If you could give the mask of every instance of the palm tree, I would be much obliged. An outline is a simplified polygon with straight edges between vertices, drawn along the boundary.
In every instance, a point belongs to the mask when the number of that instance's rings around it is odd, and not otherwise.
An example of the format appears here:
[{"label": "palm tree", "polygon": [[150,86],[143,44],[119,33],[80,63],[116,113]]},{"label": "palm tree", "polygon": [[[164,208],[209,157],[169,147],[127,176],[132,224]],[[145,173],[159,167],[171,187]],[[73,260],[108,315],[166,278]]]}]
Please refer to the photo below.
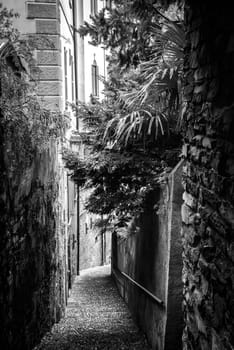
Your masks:
[{"label": "palm tree", "polygon": [[[157,141],[162,137],[169,134],[171,129],[177,130],[180,124],[181,118],[180,108],[181,106],[181,87],[183,60],[183,48],[185,37],[182,21],[171,21],[163,16],[163,20],[161,24],[152,24],[151,28],[152,46],[152,53],[149,59],[141,63],[137,71],[138,76],[135,80],[135,84],[131,84],[130,90],[126,91],[120,91],[119,99],[124,102],[124,106],[128,113],[121,117],[116,116],[108,122],[104,138],[105,140],[110,139],[110,134],[116,143],[127,145],[130,140],[148,137],[154,138]],[[131,72],[125,77],[128,81],[131,77]],[[136,70],[133,70],[133,76],[136,76]],[[115,131],[113,136],[113,128]]]}]

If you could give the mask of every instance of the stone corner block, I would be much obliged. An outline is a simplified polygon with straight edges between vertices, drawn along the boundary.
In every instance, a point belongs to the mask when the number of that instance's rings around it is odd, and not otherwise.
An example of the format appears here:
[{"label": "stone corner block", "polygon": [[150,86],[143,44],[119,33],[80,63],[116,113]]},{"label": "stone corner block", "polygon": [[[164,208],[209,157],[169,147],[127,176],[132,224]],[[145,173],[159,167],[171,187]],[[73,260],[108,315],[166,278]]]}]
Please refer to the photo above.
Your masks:
[{"label": "stone corner block", "polygon": [[32,38],[34,41],[34,45],[37,50],[60,50],[60,44],[61,46],[59,35],[53,34],[37,34],[32,37]]},{"label": "stone corner block", "polygon": [[39,81],[37,88],[37,92],[39,96],[61,96],[62,94],[62,83],[58,81],[41,81],[40,83]]},{"label": "stone corner block", "polygon": [[40,66],[38,67],[40,71],[39,74],[39,80],[42,81],[61,81],[62,79],[62,70],[60,66]]},{"label": "stone corner block", "polygon": [[52,19],[56,19],[57,17],[57,7],[56,3],[39,3],[27,2],[26,4],[27,14],[27,18],[30,19],[39,18]]},{"label": "stone corner block", "polygon": [[61,66],[61,54],[56,50],[38,50],[36,56],[37,64],[43,66],[43,65],[47,66],[51,65],[52,66]]},{"label": "stone corner block", "polygon": [[37,19],[36,22],[36,32],[39,34],[58,34],[59,32],[59,24],[57,20],[55,19]]},{"label": "stone corner block", "polygon": [[48,109],[52,111],[56,111],[57,112],[62,110],[63,106],[62,98],[59,96],[45,96],[41,97],[41,103],[43,107]]}]

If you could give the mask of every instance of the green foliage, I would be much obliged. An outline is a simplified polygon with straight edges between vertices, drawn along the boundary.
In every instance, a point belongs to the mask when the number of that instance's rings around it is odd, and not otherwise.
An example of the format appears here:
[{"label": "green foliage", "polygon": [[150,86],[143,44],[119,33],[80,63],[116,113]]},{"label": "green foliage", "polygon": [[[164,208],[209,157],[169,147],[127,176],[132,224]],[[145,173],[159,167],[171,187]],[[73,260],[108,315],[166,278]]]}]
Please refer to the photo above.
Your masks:
[{"label": "green foliage", "polygon": [[[81,36],[85,36],[89,34],[91,38],[90,43],[94,45],[101,45],[109,49],[115,50],[116,55],[119,66],[126,68],[132,66],[136,67],[142,61],[148,60],[151,54],[152,46],[152,32],[151,30],[152,24],[159,23],[160,20],[166,18],[162,13],[162,6],[168,8],[170,1],[144,0],[113,0],[113,5],[111,10],[102,9],[97,15],[92,17],[92,23],[86,22],[77,30]],[[173,8],[173,15],[179,9],[178,4],[175,11]],[[170,14],[170,9],[167,13]]]},{"label": "green foliage", "polygon": [[93,22],[91,24],[85,21],[84,25],[79,28],[79,33],[83,36],[90,34],[91,36],[91,44],[96,45],[102,44],[107,48],[115,49],[118,57],[119,64],[122,66],[128,67],[132,64],[136,66],[141,58],[146,58],[147,54],[147,49],[150,38],[147,34],[148,29],[151,23],[146,18],[143,24],[136,18],[131,1],[114,1],[114,6],[110,12],[104,9],[99,12],[98,16],[92,17]]},{"label": "green foliage", "polygon": [[18,15],[13,11],[15,10],[8,10],[7,8],[3,7],[1,3],[0,4],[0,39],[10,39],[11,41],[15,41],[13,40],[18,37],[18,31],[14,28],[12,23],[12,19],[18,17]]},{"label": "green foliage", "polygon": [[[114,1],[113,9],[107,15],[103,9],[98,15],[92,18],[92,23],[86,23],[78,30],[83,35],[91,35],[93,45],[102,43],[106,48],[110,48],[109,63],[109,78],[106,95],[112,98],[118,111],[114,113],[114,118],[108,123],[105,135],[106,140],[112,140],[123,145],[138,139],[144,142],[149,136],[161,142],[162,138],[170,137],[179,132],[181,121],[181,91],[183,59],[183,48],[185,37],[182,20],[184,11],[177,5],[170,6],[166,12],[160,8],[157,1],[135,1]],[[117,107],[117,100],[120,108]]]},{"label": "green foliage", "polygon": [[141,62],[137,70],[138,74],[136,78],[136,69],[129,72],[127,79],[131,82],[119,89],[119,97],[124,103],[128,113],[120,117],[116,117],[108,123],[105,137],[109,138],[109,129],[113,130],[113,123],[115,126],[115,132],[114,137],[118,142],[127,144],[131,138],[142,138],[142,135],[153,136],[156,141],[158,138],[161,143],[162,136],[166,137],[172,133],[179,132],[179,128],[181,123],[181,115],[180,111],[181,101],[181,90],[183,67],[183,48],[185,37],[182,22],[177,23],[164,19],[160,24],[152,24],[151,29],[152,40],[151,55],[148,60]]},{"label": "green foliage", "polygon": [[117,225],[121,226],[128,221],[134,216],[138,215],[143,211],[145,199],[149,192],[158,187],[164,176],[171,168],[167,167],[164,160],[153,156],[147,156],[142,152],[131,152],[125,151],[121,152],[106,150],[100,152],[94,152],[85,160],[78,159],[77,154],[68,151],[64,152],[64,158],[69,169],[72,170],[72,177],[78,185],[83,186],[92,190],[92,192],[85,207],[91,212],[102,215],[110,215],[117,220]]},{"label": "green foliage", "polygon": [[[178,161],[178,150],[174,147],[178,145],[178,141],[167,147],[148,142],[143,146],[141,142],[136,143],[125,147],[116,147],[114,143],[103,143],[103,133],[105,133],[105,126],[111,116],[109,108],[105,109],[107,102],[97,103],[103,106],[96,113],[97,105],[95,107],[91,104],[86,105],[82,110],[86,112],[82,115],[94,133],[80,134],[84,142],[89,153],[85,158],[81,158],[78,153],[68,150],[64,150],[63,157],[66,163],[67,168],[71,171],[71,178],[79,185],[92,191],[86,204],[86,209],[93,213],[101,215],[108,215],[117,226],[122,226],[129,222],[132,217],[138,215],[143,211],[146,195],[159,186],[162,181],[165,181],[167,174]],[[94,120],[95,123],[89,123]],[[106,123],[102,122],[106,119]]]},{"label": "green foliage", "polygon": [[159,186],[162,181],[166,181],[167,174],[177,162],[180,148],[180,136],[176,128],[179,114],[180,94],[180,81],[182,77],[183,48],[184,34],[183,27],[179,18],[181,11],[176,7],[165,12],[157,5],[157,1],[142,1],[138,0],[128,1],[114,1],[114,7],[107,15],[105,9],[92,19],[92,23],[86,23],[79,30],[81,35],[89,34],[94,45],[102,44],[109,50],[108,63],[108,81],[103,80],[105,88],[104,92],[105,98],[102,102],[94,100],[87,104],[78,103],[78,113],[84,124],[86,132],[80,133],[81,140],[88,146],[89,156],[82,159],[76,153],[64,152],[64,158],[74,180],[80,185],[90,189],[91,193],[85,208],[94,213],[111,217],[118,227],[126,224],[131,218],[140,214],[144,208],[146,196],[153,190]]},{"label": "green foliage", "polygon": [[48,148],[52,139],[62,138],[69,123],[69,119],[61,113],[56,113],[44,108],[36,93],[36,81],[32,79],[37,71],[32,52],[33,48],[27,40],[22,40],[18,31],[13,28],[12,19],[17,16],[14,12],[1,7],[0,10],[0,29],[6,28],[1,31],[0,72],[1,91],[0,100],[0,109],[1,113],[0,120],[0,126],[4,131],[5,147],[8,155],[11,159],[12,168],[16,170],[23,166],[28,166],[36,153],[40,153]]}]

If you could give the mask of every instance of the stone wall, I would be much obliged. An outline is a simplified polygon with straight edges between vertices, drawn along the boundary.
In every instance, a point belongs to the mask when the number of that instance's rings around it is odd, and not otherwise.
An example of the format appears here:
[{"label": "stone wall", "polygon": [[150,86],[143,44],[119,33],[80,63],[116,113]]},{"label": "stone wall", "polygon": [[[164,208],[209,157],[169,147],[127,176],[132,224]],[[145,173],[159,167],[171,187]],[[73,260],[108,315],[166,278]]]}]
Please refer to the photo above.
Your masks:
[{"label": "stone wall", "polygon": [[184,72],[185,72],[184,101],[184,141],[183,152],[186,162],[184,168],[184,203],[182,209],[183,233],[183,254],[184,266],[183,270],[184,290],[184,311],[186,326],[184,330],[184,349],[203,350],[212,349],[223,350],[234,348],[234,298],[233,294],[234,284],[234,187],[234,66],[234,29],[233,14],[229,4],[224,4],[201,0],[194,2],[186,1],[185,15],[186,37]]},{"label": "stone wall", "polygon": [[[180,211],[182,199],[181,176],[181,171],[182,167],[181,162],[170,175],[166,184],[149,196],[142,216],[138,219],[133,221],[132,227],[124,234],[114,234],[112,238],[112,274],[115,280],[121,295],[125,300],[128,305],[133,316],[140,327],[145,333],[154,350],[178,350],[182,348],[182,283],[181,279],[182,271],[182,252],[180,234],[180,228],[181,224],[180,215]],[[163,305],[160,304],[127,279],[121,272],[125,273],[141,285],[158,298],[163,301]]]},{"label": "stone wall", "polygon": [[1,128],[0,161],[0,232],[0,264],[1,268],[0,281],[0,325],[1,329],[0,336],[1,349],[31,350],[35,344],[54,322],[58,321],[64,311],[65,299],[65,287],[64,283],[65,269],[65,254],[63,242],[64,238],[62,224],[58,221],[59,207],[57,200],[58,192],[58,181],[56,171],[56,147],[52,144],[49,150],[40,155],[36,155],[28,164],[17,164],[17,156],[20,152],[18,144],[15,144],[13,139],[6,139],[3,131]]},{"label": "stone wall", "polygon": [[[0,349],[32,349],[35,344],[54,323],[58,321],[63,314],[67,298],[74,278],[77,273],[77,206],[76,191],[73,184],[69,184],[67,173],[63,166],[61,155],[61,144],[51,143],[49,150],[41,153],[34,147],[31,138],[19,133],[11,126],[10,131],[0,129],[0,233],[0,265],[1,269],[0,280]],[[69,23],[61,23],[62,1],[53,0],[33,1],[17,0],[2,0],[3,5],[9,8],[14,8],[21,16],[14,21],[14,26],[19,29],[22,34],[27,36],[35,49],[34,55],[40,73],[37,77],[37,93],[44,106],[54,111],[65,110],[64,86],[62,66],[63,62],[61,48],[66,43],[72,54],[73,46],[73,41],[68,39],[66,34],[68,30],[72,40],[72,33]],[[68,84],[71,90],[71,76],[68,76]],[[72,13],[69,6],[69,12],[70,18]],[[68,72],[72,71],[70,64]]]}]

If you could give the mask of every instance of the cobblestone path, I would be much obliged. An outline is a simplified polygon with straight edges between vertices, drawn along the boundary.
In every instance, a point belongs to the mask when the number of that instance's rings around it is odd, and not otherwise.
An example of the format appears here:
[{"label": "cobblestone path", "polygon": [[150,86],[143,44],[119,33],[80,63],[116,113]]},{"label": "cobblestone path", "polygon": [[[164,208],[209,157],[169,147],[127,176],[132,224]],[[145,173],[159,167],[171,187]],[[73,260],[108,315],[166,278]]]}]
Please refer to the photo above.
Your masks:
[{"label": "cobblestone path", "polygon": [[125,304],[119,295],[113,282],[110,276],[110,268],[106,266],[83,271],[76,279],[73,286],[71,295],[69,299],[65,316],[60,322],[53,327],[52,331],[45,336],[39,346],[33,350],[126,350],[149,350],[150,348],[147,344],[144,337],[135,325]]}]

